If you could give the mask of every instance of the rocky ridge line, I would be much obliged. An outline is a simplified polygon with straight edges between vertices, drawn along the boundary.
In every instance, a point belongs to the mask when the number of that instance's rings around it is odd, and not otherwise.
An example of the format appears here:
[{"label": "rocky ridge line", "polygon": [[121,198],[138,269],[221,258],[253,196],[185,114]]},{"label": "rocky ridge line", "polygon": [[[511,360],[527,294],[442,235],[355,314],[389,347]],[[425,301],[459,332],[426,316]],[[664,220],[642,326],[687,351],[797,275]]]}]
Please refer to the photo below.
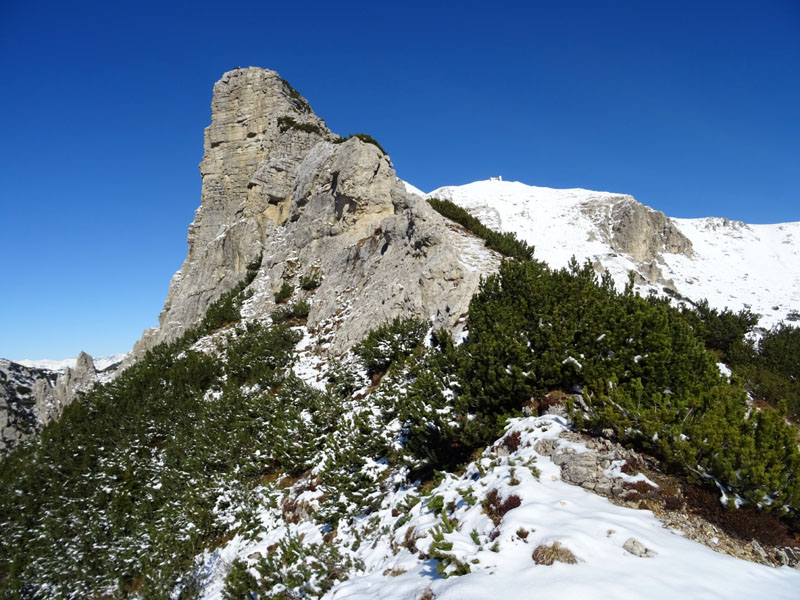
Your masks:
[{"label": "rocky ridge line", "polygon": [[37,432],[50,421],[58,418],[65,406],[71,402],[79,395],[88,391],[97,380],[111,376],[116,367],[109,368],[109,372],[101,375],[96,370],[92,357],[84,352],[80,352],[74,368],[68,367],[61,373],[44,369],[33,368],[0,358],[0,455],[7,453],[17,445]]}]

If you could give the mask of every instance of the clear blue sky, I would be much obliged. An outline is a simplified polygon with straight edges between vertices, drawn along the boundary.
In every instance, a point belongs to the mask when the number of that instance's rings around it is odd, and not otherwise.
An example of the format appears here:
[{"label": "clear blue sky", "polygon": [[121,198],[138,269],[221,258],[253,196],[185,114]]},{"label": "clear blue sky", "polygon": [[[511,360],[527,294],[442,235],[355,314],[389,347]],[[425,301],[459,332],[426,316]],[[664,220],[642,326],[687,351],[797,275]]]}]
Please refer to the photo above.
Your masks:
[{"label": "clear blue sky", "polygon": [[64,2],[4,0],[0,3],[0,226],[0,252],[4,265],[0,295],[0,357],[65,358],[84,350],[96,356],[129,350],[144,328],[155,325],[172,275],[186,257],[186,229],[200,200],[202,131],[209,122],[212,84],[228,69],[249,65],[276,69],[300,91],[336,133],[370,132],[390,153],[400,176],[424,190],[498,176],[535,185],[588,188],[634,194],[642,202],[677,217],[717,215],[753,222],[800,221],[797,186],[800,166],[800,0],[765,0],[761,2],[695,0],[498,2],[251,2]]}]

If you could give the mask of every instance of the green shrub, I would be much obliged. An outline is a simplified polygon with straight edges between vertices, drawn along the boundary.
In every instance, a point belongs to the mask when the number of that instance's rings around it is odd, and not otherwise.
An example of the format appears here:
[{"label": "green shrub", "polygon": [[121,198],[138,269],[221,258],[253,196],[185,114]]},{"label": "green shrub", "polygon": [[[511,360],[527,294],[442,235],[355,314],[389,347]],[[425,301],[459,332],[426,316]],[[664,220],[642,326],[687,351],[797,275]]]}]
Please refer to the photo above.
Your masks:
[{"label": "green shrub", "polygon": [[630,285],[624,293],[617,293],[608,276],[599,282],[589,262],[582,267],[573,261],[568,269],[553,271],[535,262],[503,263],[499,273],[486,279],[469,307],[469,338],[463,345],[459,378],[466,391],[456,399],[456,414],[470,414],[459,437],[464,444],[486,443],[498,436],[498,416],[514,413],[527,400],[555,389],[580,392],[590,411],[575,411],[576,420],[589,428],[612,428],[621,440],[655,453],[667,465],[693,478],[699,470],[714,477],[752,503],[762,503],[769,495],[772,509],[785,510],[800,503],[800,455],[793,440],[796,432],[770,410],[750,412],[743,388],[720,378],[715,357],[705,349],[705,333],[693,327],[693,322],[663,299],[634,295]]},{"label": "green shrub", "polygon": [[292,305],[291,310],[291,314],[293,318],[298,319],[304,319],[308,317],[310,310],[310,304],[305,300],[299,300]]},{"label": "green shrub", "polygon": [[450,201],[431,198],[428,202],[432,208],[445,217],[461,225],[474,234],[483,239],[487,247],[495,250],[506,257],[521,261],[533,260],[534,248],[518,238],[511,232],[501,234],[485,226],[476,218],[471,215],[464,209]]},{"label": "green shrub", "polygon": [[258,582],[254,576],[248,570],[246,563],[239,559],[235,559],[232,564],[230,570],[226,576],[224,581],[225,585],[222,595],[224,600],[252,600],[258,592]]},{"label": "green shrub", "polygon": [[229,291],[224,294],[208,308],[206,313],[193,335],[196,339],[220,328],[238,322],[241,318],[240,309],[243,301],[250,296],[243,292],[247,286],[251,283],[257,273],[257,269],[251,269],[248,265],[247,276]]},{"label": "green shrub", "polygon": [[278,324],[284,323],[290,319],[292,312],[291,307],[287,306],[281,306],[272,311],[270,314],[273,323]]},{"label": "green shrub", "polygon": [[359,139],[364,142],[371,144],[377,147],[384,155],[388,154],[384,149],[379,143],[378,141],[368,134],[364,133],[353,133],[346,137],[340,137],[332,141],[336,144],[342,143],[354,137]]},{"label": "green shrub", "polygon": [[322,135],[322,130],[317,125],[310,123],[302,123],[295,121],[291,116],[282,116],[277,119],[278,126],[281,132],[285,132],[291,129],[315,134]]},{"label": "green shrub", "polygon": [[421,344],[428,329],[428,324],[420,319],[395,317],[392,322],[369,332],[365,339],[352,349],[360,358],[370,373],[385,372],[393,362],[398,361],[409,355]]},{"label": "green shrub", "polygon": [[300,320],[307,318],[310,311],[310,304],[305,300],[299,300],[291,305],[279,307],[270,313],[273,323],[277,324],[286,322],[293,319]]},{"label": "green shrub", "polygon": [[286,282],[282,282],[281,286],[274,294],[274,299],[277,304],[281,304],[287,300],[292,296],[294,289],[291,285]]},{"label": "green shrub", "polygon": [[308,275],[300,277],[300,287],[304,290],[308,291],[316,289],[321,284],[322,278],[313,273]]}]

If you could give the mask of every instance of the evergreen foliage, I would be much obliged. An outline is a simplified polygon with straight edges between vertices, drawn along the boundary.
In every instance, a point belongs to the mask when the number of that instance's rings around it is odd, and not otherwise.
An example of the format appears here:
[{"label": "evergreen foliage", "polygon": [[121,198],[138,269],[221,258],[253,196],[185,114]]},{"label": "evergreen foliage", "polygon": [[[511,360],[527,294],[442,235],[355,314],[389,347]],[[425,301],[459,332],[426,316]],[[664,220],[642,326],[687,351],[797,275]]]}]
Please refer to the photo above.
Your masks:
[{"label": "evergreen foliage", "polygon": [[[193,556],[228,532],[236,516],[246,523],[251,489],[264,474],[279,469],[295,470],[296,464],[281,464],[288,452],[276,448],[270,425],[271,415],[285,416],[280,409],[296,404],[286,396],[315,397],[291,376],[292,351],[300,335],[285,327],[268,328],[250,323],[229,333],[223,362],[189,348],[199,337],[236,317],[243,286],[237,286],[239,295],[225,294],[210,310],[201,325],[173,342],[159,345],[107,385],[100,385],[66,407],[61,418],[46,425],[40,436],[17,448],[0,463],[0,590],[8,598],[46,597],[93,597],[114,586],[122,598],[135,592],[149,598],[168,598],[171,589],[182,588],[184,597],[191,597]],[[279,394],[260,390],[278,388]]]},{"label": "evergreen foliage", "polygon": [[280,307],[270,313],[270,316],[274,323],[279,324],[290,320],[294,320],[298,321],[307,318],[310,311],[310,304],[305,300],[299,300],[291,305]]},{"label": "evergreen foliage", "polygon": [[287,300],[292,296],[294,290],[293,286],[286,282],[282,282],[281,286],[274,294],[274,299],[277,304],[281,304]]},{"label": "evergreen foliage", "polygon": [[[466,442],[485,442],[496,435],[496,416],[518,409],[524,401],[554,388],[580,393],[589,410],[575,414],[588,427],[612,427],[620,439],[655,453],[669,466],[696,477],[713,476],[751,503],[762,503],[769,498],[771,509],[791,510],[800,505],[800,460],[793,430],[772,410],[750,411],[742,387],[721,378],[713,356],[705,348],[704,337],[667,300],[635,296],[630,285],[624,293],[616,293],[608,276],[598,281],[589,262],[582,267],[573,261],[569,268],[553,271],[533,262],[503,264],[498,275],[487,278],[471,304],[469,319],[470,336],[465,344],[460,376],[466,390],[456,404],[456,410],[473,415],[463,428]],[[718,337],[720,345],[732,338]],[[746,314],[736,321],[748,323]]]},{"label": "evergreen foliage", "polygon": [[[350,569],[361,566],[351,559],[341,555],[335,546],[328,544],[313,544],[303,545],[297,537],[287,536],[279,543],[278,547],[266,557],[259,558],[254,567],[259,574],[258,579],[251,574],[242,560],[235,561],[226,579],[226,586],[223,592],[224,600],[235,600],[257,598],[272,598],[284,600],[291,600],[297,598],[319,598],[332,587],[335,582],[343,580],[345,575]],[[274,590],[282,590],[276,594]]]},{"label": "evergreen foliage", "polygon": [[310,291],[316,289],[321,283],[321,277],[315,273],[312,273],[305,276],[300,276],[300,286],[303,290]]},{"label": "evergreen foliage", "polygon": [[533,260],[534,248],[518,238],[512,233],[499,233],[487,227],[461,207],[448,200],[441,200],[432,198],[427,201],[433,208],[443,216],[457,223],[484,240],[486,246],[509,258],[520,261]]},{"label": "evergreen foliage", "polygon": [[[573,260],[567,269],[553,270],[536,261],[504,262],[498,274],[486,278],[471,303],[468,320],[469,337],[457,348],[442,334],[443,344],[423,355],[406,359],[401,368],[392,368],[382,384],[386,398],[382,403],[387,420],[398,418],[403,424],[407,450],[416,460],[409,465],[417,469],[445,469],[461,462],[474,450],[500,436],[506,418],[551,390],[563,390],[577,399],[570,404],[579,427],[613,429],[620,440],[657,455],[667,467],[698,481],[713,477],[746,501],[783,513],[793,513],[800,504],[800,460],[795,431],[773,410],[751,411],[742,385],[722,379],[714,356],[705,346],[709,330],[717,331],[715,343],[731,348],[737,336],[724,333],[729,328],[747,329],[750,318],[742,314],[715,328],[700,327],[697,318],[670,306],[667,299],[637,296],[630,284],[623,293],[616,291],[608,274],[599,279],[590,264],[580,265]],[[782,337],[777,354],[793,364],[792,344],[785,352]]]},{"label": "evergreen foliage", "polygon": [[758,346],[757,354],[748,356],[750,362],[740,361],[733,365],[735,372],[742,374],[756,396],[769,402],[781,411],[789,414],[796,422],[800,422],[800,329],[783,324],[763,334]]},{"label": "evergreen foliage", "polygon": [[371,144],[377,147],[384,155],[388,154],[375,138],[368,134],[364,133],[353,133],[345,137],[340,137],[332,142],[335,143],[343,143],[348,140],[354,137],[359,139],[364,142]]},{"label": "evergreen foliage", "polygon": [[354,353],[359,356],[370,373],[376,373],[386,371],[392,363],[412,353],[422,342],[428,328],[427,322],[417,319],[396,317],[392,322],[379,327],[368,334],[365,339],[353,348]]},{"label": "evergreen foliage", "polygon": [[757,345],[750,336],[757,322],[757,316],[746,310],[735,313],[727,309],[720,311],[709,307],[707,301],[701,301],[683,310],[683,314],[704,339],[708,348],[717,352],[721,360],[728,364],[736,375],[742,378],[747,388],[756,397],[766,402],[800,422],[800,331],[791,325],[782,324],[770,331],[763,332]]},{"label": "evergreen foliage", "polygon": [[302,123],[295,121],[291,116],[280,116],[277,120],[279,128],[282,133],[292,129],[314,134],[322,135],[322,130],[317,125],[310,123]]},{"label": "evergreen foliage", "polygon": [[[732,363],[752,389],[788,404],[798,391],[800,332],[786,325],[765,333],[757,347],[745,340],[755,324],[751,313],[712,310],[705,302],[683,311],[654,296],[642,298],[630,286],[618,293],[608,275],[599,278],[589,263],[555,271],[532,259],[532,248],[510,236],[493,243],[512,259],[484,281],[470,304],[467,339],[458,346],[446,330],[435,331],[426,346],[427,322],[398,318],[370,332],[353,350],[364,368],[333,360],[329,365],[327,390],[311,388],[292,372],[299,329],[287,326],[309,315],[305,299],[276,308],[272,325],[240,321],[240,308],[261,263],[260,257],[248,265],[247,278],[211,306],[203,320],[177,340],[157,346],[108,385],[100,385],[65,408],[62,417],[0,461],[0,596],[10,598],[136,597],[195,598],[202,578],[194,558],[239,533],[252,540],[264,532],[263,511],[287,521],[297,515],[293,497],[276,481],[298,481],[319,493],[312,517],[320,528],[340,531],[377,508],[400,473],[428,477],[466,462],[475,451],[500,436],[507,417],[553,390],[562,390],[578,427],[611,428],[622,441],[656,454],[665,465],[695,480],[716,481],[749,503],[795,517],[800,501],[800,460],[795,432],[777,411],[749,407],[741,380],[721,378],[716,363],[719,354]],[[309,543],[290,532],[263,558],[234,561],[225,581],[224,598],[318,598],[358,566],[331,543]],[[471,567],[456,560],[449,535],[456,526],[441,496],[428,499],[428,509],[439,514],[430,551],[444,576],[467,574]],[[497,520],[520,504],[515,495],[504,499],[489,495],[484,510]],[[219,343],[215,353],[205,354],[194,343],[212,332]],[[439,202],[438,208],[482,232],[470,219]],[[275,302],[287,302],[294,290],[284,281]],[[511,435],[504,442],[509,449],[520,441]],[[464,501],[476,503],[465,490]]]}]

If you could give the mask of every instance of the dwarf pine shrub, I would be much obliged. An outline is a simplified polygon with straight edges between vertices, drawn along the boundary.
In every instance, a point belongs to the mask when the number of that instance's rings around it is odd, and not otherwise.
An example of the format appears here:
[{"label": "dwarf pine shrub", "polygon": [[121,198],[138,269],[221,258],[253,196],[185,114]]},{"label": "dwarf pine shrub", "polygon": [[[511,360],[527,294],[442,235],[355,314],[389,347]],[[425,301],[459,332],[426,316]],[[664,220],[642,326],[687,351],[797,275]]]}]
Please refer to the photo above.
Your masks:
[{"label": "dwarf pine shrub", "polygon": [[322,130],[317,125],[310,123],[303,123],[295,121],[291,116],[280,116],[277,120],[278,125],[281,132],[285,132],[291,129],[311,133],[322,134]]},{"label": "dwarf pine shrub", "polygon": [[359,139],[364,142],[376,146],[385,156],[387,153],[377,140],[370,135],[365,133],[353,133],[346,137],[340,137],[332,141],[336,144],[342,143],[354,137]]},{"label": "dwarf pine shrub", "polygon": [[511,232],[499,233],[485,226],[475,217],[471,215],[464,209],[449,200],[441,200],[432,198],[427,200],[432,208],[445,217],[461,225],[469,231],[484,240],[486,246],[497,251],[504,256],[520,261],[533,260],[534,248],[518,238]]},{"label": "dwarf pine shrub", "polygon": [[280,287],[274,294],[274,299],[277,304],[281,304],[287,300],[292,296],[294,289],[290,284],[286,282],[282,282]]},{"label": "dwarf pine shrub", "polygon": [[300,286],[303,290],[310,291],[316,289],[321,284],[322,278],[313,273],[308,275],[300,277]]},{"label": "dwarf pine shrub", "polygon": [[420,319],[396,317],[389,323],[369,332],[364,340],[355,346],[353,350],[361,359],[370,373],[385,372],[392,363],[410,355],[421,344],[428,329],[428,324]]},{"label": "dwarf pine shrub", "polygon": [[[222,360],[188,348],[201,336],[238,314],[227,309],[238,306],[241,297],[227,294],[214,305],[200,325],[173,342],[158,345],[108,384],[99,385],[64,408],[61,418],[48,424],[39,436],[20,446],[0,462],[0,597],[96,597],[115,587],[123,595],[135,592],[146,598],[163,598],[179,584],[187,595],[193,587],[194,555],[230,533],[232,522],[250,523],[256,507],[248,490],[267,473],[296,466],[280,464],[288,453],[274,445],[284,440],[266,435],[274,415],[285,416],[275,408],[298,405],[296,396],[308,396],[303,386],[289,385],[294,347],[300,335],[284,327],[269,328],[252,323],[232,329]],[[292,402],[267,391],[272,388],[295,396]],[[262,389],[239,386],[256,382]],[[317,427],[310,439],[318,439],[321,430]]]}]

